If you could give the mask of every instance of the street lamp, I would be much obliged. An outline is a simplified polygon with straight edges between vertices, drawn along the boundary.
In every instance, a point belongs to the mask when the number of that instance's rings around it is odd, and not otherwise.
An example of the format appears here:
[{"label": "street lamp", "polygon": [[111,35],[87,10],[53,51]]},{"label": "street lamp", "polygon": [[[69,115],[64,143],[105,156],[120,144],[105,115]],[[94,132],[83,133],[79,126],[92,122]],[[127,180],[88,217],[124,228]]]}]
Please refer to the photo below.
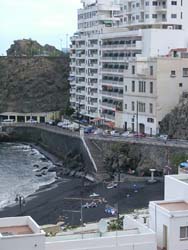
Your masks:
[{"label": "street lamp", "polygon": [[19,194],[17,194],[15,200],[19,205],[20,213],[21,215],[22,213],[22,206],[25,206],[26,202],[24,196]]}]

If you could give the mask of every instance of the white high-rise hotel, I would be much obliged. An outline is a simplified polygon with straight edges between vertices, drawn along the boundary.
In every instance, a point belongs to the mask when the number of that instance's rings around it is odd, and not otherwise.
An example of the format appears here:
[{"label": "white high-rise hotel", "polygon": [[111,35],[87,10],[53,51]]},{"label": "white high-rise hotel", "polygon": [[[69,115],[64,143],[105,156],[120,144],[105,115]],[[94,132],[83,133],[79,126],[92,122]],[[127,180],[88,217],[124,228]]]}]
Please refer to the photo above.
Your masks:
[{"label": "white high-rise hotel", "polygon": [[71,106],[87,117],[94,118],[98,117],[115,123],[116,127],[152,134],[158,133],[161,119],[177,105],[180,97],[184,92],[188,91],[188,61],[186,52],[188,32],[188,0],[119,0],[83,0],[83,8],[78,10],[78,31],[72,38],[71,53],[70,98]]}]

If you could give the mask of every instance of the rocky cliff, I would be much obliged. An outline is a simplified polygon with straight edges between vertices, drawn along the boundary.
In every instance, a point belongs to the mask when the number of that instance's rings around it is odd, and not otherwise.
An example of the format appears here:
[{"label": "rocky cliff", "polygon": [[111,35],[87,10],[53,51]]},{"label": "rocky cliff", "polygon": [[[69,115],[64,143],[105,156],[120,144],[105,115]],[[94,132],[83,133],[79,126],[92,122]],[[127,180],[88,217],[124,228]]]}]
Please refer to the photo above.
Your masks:
[{"label": "rocky cliff", "polygon": [[170,138],[188,139],[188,94],[184,93],[180,101],[179,105],[174,108],[170,113],[166,115],[162,121],[160,126],[161,128],[161,133],[163,133],[168,134]]},{"label": "rocky cliff", "polygon": [[[61,53],[61,56],[30,56],[22,55],[22,51],[27,48],[27,43],[23,45],[21,41],[21,45],[18,43],[10,49],[7,57],[0,57],[0,112],[4,112],[8,111],[13,112],[43,112],[59,110],[64,111],[67,107],[69,96],[69,86],[68,82],[69,66],[69,55]],[[15,56],[14,50],[19,51],[19,55]],[[50,46],[49,50],[51,50]]]}]

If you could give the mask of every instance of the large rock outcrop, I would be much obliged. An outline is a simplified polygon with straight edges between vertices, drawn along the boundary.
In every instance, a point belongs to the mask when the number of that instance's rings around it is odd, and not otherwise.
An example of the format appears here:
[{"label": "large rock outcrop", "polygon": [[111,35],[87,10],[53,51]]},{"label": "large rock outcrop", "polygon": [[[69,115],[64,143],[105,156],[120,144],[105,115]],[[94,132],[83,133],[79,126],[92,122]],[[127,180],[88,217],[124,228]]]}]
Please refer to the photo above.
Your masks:
[{"label": "large rock outcrop", "polygon": [[160,126],[161,130],[160,128],[161,133],[163,133],[168,134],[171,138],[188,139],[188,94],[184,93],[184,94],[181,99],[179,105],[174,108],[169,114],[167,114],[161,122]]},{"label": "large rock outcrop", "polygon": [[[23,48],[22,43],[17,42],[15,47],[12,45],[7,57],[0,57],[0,112],[45,112],[59,110],[64,111],[67,106],[69,98],[69,86],[68,82],[69,66],[69,55],[61,53],[61,56],[21,56]],[[14,50],[19,51],[20,56],[14,56]],[[24,45],[24,49],[28,46]],[[20,50],[17,50],[18,46]]]}]

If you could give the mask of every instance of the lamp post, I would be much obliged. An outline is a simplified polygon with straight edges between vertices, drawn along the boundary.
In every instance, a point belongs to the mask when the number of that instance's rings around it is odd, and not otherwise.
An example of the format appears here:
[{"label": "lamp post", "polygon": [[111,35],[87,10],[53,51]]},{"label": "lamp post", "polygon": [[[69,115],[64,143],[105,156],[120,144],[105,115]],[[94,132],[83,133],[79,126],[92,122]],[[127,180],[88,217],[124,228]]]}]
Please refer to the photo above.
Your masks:
[{"label": "lamp post", "polygon": [[20,216],[22,213],[22,207],[25,206],[26,202],[24,196],[19,194],[17,194],[15,200],[19,205],[20,212]]},{"label": "lamp post", "polygon": [[139,106],[139,102],[137,101],[136,114],[136,130],[138,136],[138,112]]}]

